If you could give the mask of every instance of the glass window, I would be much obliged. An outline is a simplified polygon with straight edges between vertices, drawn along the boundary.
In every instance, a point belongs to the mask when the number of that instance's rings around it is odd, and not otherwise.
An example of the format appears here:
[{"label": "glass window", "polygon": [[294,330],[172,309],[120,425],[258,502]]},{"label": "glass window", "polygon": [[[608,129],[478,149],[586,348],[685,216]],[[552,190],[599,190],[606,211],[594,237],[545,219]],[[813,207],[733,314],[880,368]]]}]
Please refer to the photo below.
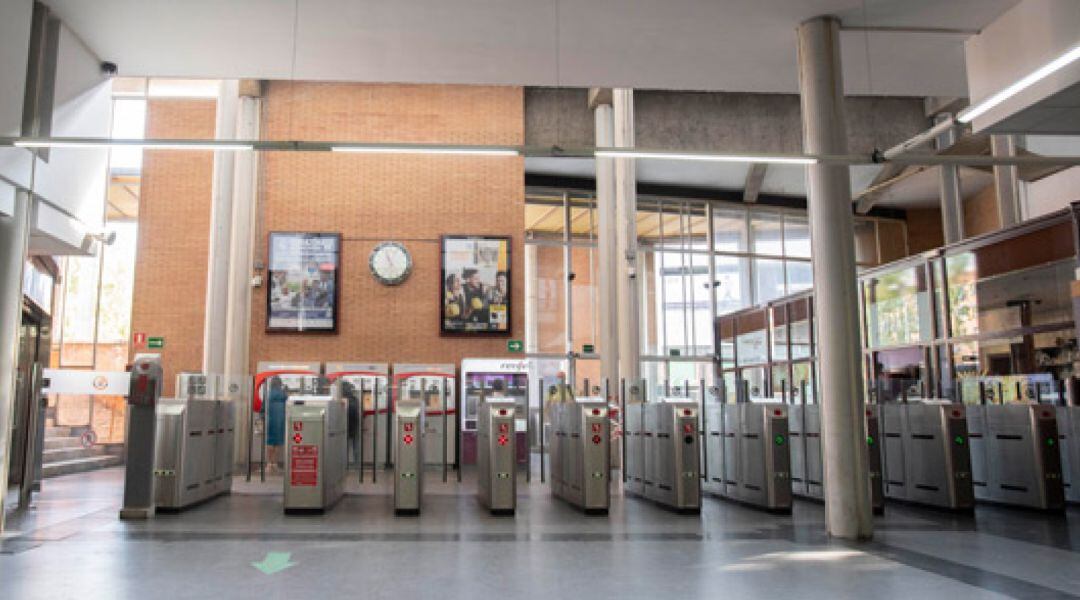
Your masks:
[{"label": "glass window", "polygon": [[811,244],[808,220],[805,218],[789,216],[784,216],[784,255],[790,257],[810,258],[811,254]]},{"label": "glass window", "polygon": [[784,296],[786,292],[784,269],[784,261],[779,259],[753,258],[753,273],[755,281],[755,303],[763,303]]},{"label": "glass window", "polygon": [[811,404],[816,403],[812,378],[813,365],[809,362],[797,362],[792,365],[793,388],[791,397],[794,403],[798,404],[802,403],[805,396],[805,403]]},{"label": "glass window", "polygon": [[807,358],[811,356],[810,322],[808,318],[810,299],[801,299],[788,304],[791,322],[791,340],[790,349],[793,359]]},{"label": "glass window", "polygon": [[870,347],[896,346],[929,340],[931,332],[929,298],[924,270],[921,264],[878,275],[864,282],[864,299],[867,307],[866,312],[867,327]]},{"label": "glass window", "polygon": [[764,363],[768,361],[768,350],[766,342],[766,318],[764,308],[739,315],[737,323],[738,333],[736,340],[736,349],[739,365],[748,365]]},{"label": "glass window", "polygon": [[792,294],[812,288],[813,284],[813,276],[811,262],[803,261],[787,260],[785,266],[787,288],[787,293]]},{"label": "glass window", "polygon": [[563,248],[558,246],[545,246],[541,245],[536,247],[537,261],[537,334],[536,347],[538,352],[564,353],[566,349],[565,286],[566,280],[563,259]]},{"label": "glass window", "polygon": [[784,248],[783,243],[783,221],[781,215],[768,213],[751,214],[751,224],[752,253],[776,256],[782,256]]},{"label": "glass window", "polygon": [[713,211],[714,219],[714,249],[718,252],[747,252],[746,210],[731,210],[717,209]]},{"label": "glass window", "polygon": [[774,362],[787,361],[789,357],[788,346],[786,304],[770,307],[771,339],[771,360]]},{"label": "glass window", "polygon": [[716,307],[718,315],[726,314],[749,306],[751,301],[750,289],[748,283],[749,276],[748,259],[744,258],[724,256],[716,256],[715,261],[715,281],[719,284],[716,288]]}]

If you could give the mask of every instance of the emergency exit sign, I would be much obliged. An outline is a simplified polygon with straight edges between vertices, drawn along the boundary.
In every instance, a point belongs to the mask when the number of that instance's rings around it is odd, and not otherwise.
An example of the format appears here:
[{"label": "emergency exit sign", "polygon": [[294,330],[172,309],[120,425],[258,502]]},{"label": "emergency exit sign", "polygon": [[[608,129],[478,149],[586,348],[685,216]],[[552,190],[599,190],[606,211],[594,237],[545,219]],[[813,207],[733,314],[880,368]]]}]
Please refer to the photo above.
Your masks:
[{"label": "emergency exit sign", "polygon": [[523,350],[523,342],[520,340],[507,340],[507,351],[513,353],[521,353]]},{"label": "emergency exit sign", "polygon": [[164,337],[148,337],[147,340],[147,347],[153,349],[160,349],[164,347],[165,343]]},{"label": "emergency exit sign", "polygon": [[595,354],[595,349],[594,345],[590,344],[584,344],[582,348],[582,352],[585,354]]}]

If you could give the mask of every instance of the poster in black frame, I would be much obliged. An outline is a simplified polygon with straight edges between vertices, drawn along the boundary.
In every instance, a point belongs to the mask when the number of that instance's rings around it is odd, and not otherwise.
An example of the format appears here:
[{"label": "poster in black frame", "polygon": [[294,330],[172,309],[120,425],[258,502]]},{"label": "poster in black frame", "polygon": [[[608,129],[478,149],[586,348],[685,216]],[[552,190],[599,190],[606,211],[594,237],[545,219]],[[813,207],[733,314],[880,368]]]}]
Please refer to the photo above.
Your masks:
[{"label": "poster in black frame", "polygon": [[341,235],[337,233],[315,232],[270,232],[268,237],[266,311],[266,332],[318,333],[333,333],[337,332],[341,257]]},{"label": "poster in black frame", "polygon": [[445,235],[440,237],[440,333],[448,335],[485,335],[508,336],[512,333],[511,254],[511,236]]}]

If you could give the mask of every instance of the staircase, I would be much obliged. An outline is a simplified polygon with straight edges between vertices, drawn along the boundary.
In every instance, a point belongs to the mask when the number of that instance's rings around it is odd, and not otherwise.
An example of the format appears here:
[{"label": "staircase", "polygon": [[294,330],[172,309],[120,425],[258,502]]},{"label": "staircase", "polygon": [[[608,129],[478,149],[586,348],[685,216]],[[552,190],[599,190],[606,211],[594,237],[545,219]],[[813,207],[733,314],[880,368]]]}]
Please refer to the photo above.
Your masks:
[{"label": "staircase", "polygon": [[79,437],[71,427],[51,427],[46,427],[44,443],[42,477],[46,478],[89,471],[121,465],[123,461],[122,456],[107,453],[107,448],[103,445],[96,445],[90,448],[84,448]]}]

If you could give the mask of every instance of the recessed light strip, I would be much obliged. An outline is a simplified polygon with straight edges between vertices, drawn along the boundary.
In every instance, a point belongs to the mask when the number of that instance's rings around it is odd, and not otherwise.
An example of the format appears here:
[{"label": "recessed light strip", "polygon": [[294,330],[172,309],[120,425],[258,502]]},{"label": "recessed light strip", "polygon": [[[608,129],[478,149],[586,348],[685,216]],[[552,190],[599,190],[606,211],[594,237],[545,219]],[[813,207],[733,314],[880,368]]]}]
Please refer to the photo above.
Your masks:
[{"label": "recessed light strip", "polygon": [[1074,62],[1080,58],[1080,44],[1062,55],[979,103],[963,111],[957,116],[957,120],[963,123],[969,123],[1019,93]]},{"label": "recessed light strip", "polygon": [[333,145],[330,149],[335,152],[382,154],[431,154],[477,156],[520,156],[520,151],[514,148],[486,147],[479,146],[475,147],[465,146],[456,147],[446,146],[430,146],[378,145]]},{"label": "recessed light strip", "polygon": [[82,148],[97,149],[120,148],[158,149],[167,150],[226,151],[242,151],[253,150],[254,145],[250,143],[241,143],[226,141],[202,141],[166,140],[112,139],[57,139],[18,139],[13,142],[13,146],[25,148]]},{"label": "recessed light strip", "polygon": [[628,158],[717,162],[810,165],[820,162],[818,158],[811,156],[762,154],[760,155],[707,153],[703,152],[684,152],[604,148],[595,150],[595,156],[602,158]]}]

